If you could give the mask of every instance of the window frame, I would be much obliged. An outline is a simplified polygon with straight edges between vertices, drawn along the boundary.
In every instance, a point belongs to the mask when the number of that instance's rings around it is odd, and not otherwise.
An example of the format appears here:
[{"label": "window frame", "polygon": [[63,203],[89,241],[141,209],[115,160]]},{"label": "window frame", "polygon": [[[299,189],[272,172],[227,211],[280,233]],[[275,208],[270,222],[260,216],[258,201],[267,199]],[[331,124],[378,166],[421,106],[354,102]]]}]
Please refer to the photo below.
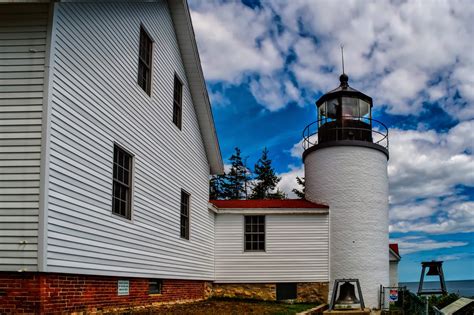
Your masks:
[{"label": "window frame", "polygon": [[[139,40],[138,63],[137,84],[151,97],[152,76],[153,70],[153,51],[154,41],[142,23],[140,26]],[[148,53],[148,59],[150,60],[145,60],[142,56],[142,47],[143,49],[142,40],[144,38],[149,42]],[[148,70],[148,81],[144,84],[140,83],[140,76],[142,65],[147,72]]]},{"label": "window frame", "polygon": [[[248,252],[252,253],[259,252],[266,252],[266,216],[264,215],[243,215],[244,219],[243,221],[244,225],[244,229],[243,246],[244,252]],[[263,218],[263,226],[263,232],[259,231],[255,232],[250,229],[250,232],[247,232],[247,219],[251,219],[252,218]],[[259,241],[253,241],[251,236],[253,236],[254,235],[263,235],[263,248],[260,248]],[[247,250],[247,236],[250,236],[250,240],[251,248]],[[257,243],[257,248],[254,248],[254,243]],[[258,225],[262,224],[262,223],[257,223],[257,226]],[[251,228],[252,226],[252,221],[251,223]]]},{"label": "window frame", "polygon": [[[163,292],[163,280],[161,279],[149,279],[148,285],[149,283],[148,290],[148,294],[151,295],[161,295]],[[152,292],[152,282],[156,282],[158,287],[157,290],[153,290]]]},{"label": "window frame", "polygon": [[[184,86],[183,82],[175,72],[174,76],[173,87],[173,105],[172,120],[175,125],[181,130],[182,130],[182,126],[183,106],[183,94]],[[176,97],[176,91],[177,83],[180,88],[179,95],[179,103]]]},{"label": "window frame", "polygon": [[[182,189],[181,188],[180,201],[180,236],[182,239],[189,240],[190,238],[190,216],[191,194],[186,191]],[[183,205],[187,205],[187,214],[183,214]],[[187,201],[187,203],[183,203],[183,196],[185,196]],[[184,234],[183,231],[183,220],[185,221],[184,224]]]},{"label": "window frame", "polygon": [[[112,164],[112,214],[120,218],[128,220],[132,219],[133,193],[134,155],[123,147],[116,143],[114,143],[113,151]],[[116,199],[122,200],[115,196],[116,189],[117,185],[119,187],[125,187],[126,191],[126,195],[125,208],[124,214],[121,213],[120,208],[117,211],[115,204]],[[128,183],[121,181],[118,177],[118,169],[115,171],[116,166],[121,167],[124,171],[128,171]],[[128,158],[128,169],[125,169],[120,163],[120,157],[116,162],[116,150],[117,152],[117,158],[119,153],[125,154]]]}]

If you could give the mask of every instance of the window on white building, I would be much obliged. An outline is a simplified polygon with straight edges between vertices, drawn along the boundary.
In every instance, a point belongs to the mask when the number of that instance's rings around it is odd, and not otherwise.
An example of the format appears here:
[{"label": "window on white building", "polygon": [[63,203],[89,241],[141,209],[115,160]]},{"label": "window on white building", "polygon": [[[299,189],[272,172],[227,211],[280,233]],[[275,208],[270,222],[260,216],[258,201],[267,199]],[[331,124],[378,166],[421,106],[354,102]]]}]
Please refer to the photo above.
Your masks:
[{"label": "window on white building", "polygon": [[245,242],[245,251],[265,251],[265,216],[245,216],[245,230],[244,234]]},{"label": "window on white building", "polygon": [[180,234],[181,238],[188,239],[189,241],[190,219],[190,195],[186,192],[182,190],[181,193],[181,206],[180,227]]},{"label": "window on white building", "polygon": [[183,84],[176,74],[174,79],[174,83],[173,104],[173,122],[180,130],[182,127],[182,94]]},{"label": "window on white building", "polygon": [[151,95],[151,85],[152,63],[152,58],[153,42],[151,38],[143,27],[141,27],[140,30],[139,56],[138,75],[138,83],[141,88],[149,95]]},{"label": "window on white building", "polygon": [[118,146],[114,144],[113,171],[113,197],[112,212],[117,215],[121,216],[128,219],[131,219],[131,197],[132,189],[131,191],[132,173],[132,155],[127,152]]}]

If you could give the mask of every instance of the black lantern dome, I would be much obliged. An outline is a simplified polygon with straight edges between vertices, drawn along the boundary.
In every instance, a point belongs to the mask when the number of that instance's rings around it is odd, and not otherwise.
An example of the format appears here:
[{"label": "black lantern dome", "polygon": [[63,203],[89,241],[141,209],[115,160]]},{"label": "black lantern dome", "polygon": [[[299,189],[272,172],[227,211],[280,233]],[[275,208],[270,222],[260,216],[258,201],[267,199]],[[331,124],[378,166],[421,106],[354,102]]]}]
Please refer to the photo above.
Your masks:
[{"label": "black lantern dome", "polygon": [[318,120],[312,124],[308,125],[304,131],[304,139],[303,143],[305,151],[304,158],[307,153],[308,149],[314,150],[318,148],[336,145],[357,145],[370,147],[378,149],[382,151],[388,156],[388,130],[384,124],[376,120],[372,119],[372,112],[373,102],[371,97],[349,86],[349,78],[344,72],[340,77],[340,85],[335,89],[325,94],[316,101]]},{"label": "black lantern dome", "polygon": [[373,142],[372,136],[371,111],[373,105],[372,98],[349,86],[348,81],[349,77],[345,74],[340,75],[340,86],[322,96],[316,103],[318,110],[318,142],[321,143],[329,141],[354,140]]}]

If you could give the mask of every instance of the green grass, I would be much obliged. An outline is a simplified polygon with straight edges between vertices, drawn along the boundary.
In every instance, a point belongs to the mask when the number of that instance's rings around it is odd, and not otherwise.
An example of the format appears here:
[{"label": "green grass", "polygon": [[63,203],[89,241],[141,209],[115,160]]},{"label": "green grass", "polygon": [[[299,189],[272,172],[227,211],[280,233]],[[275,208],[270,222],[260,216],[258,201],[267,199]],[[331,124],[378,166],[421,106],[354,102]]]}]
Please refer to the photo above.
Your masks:
[{"label": "green grass", "polygon": [[282,302],[274,301],[265,301],[253,299],[237,298],[229,298],[224,297],[220,298],[212,298],[209,300],[220,301],[233,302],[237,301],[246,303],[263,305],[271,307],[278,307],[279,310],[271,314],[276,315],[293,315],[300,312],[313,308],[321,304],[318,303],[297,303],[291,304]]},{"label": "green grass", "polygon": [[287,309],[283,311],[279,311],[273,315],[291,315],[310,309],[317,306],[319,304],[308,304],[302,303],[300,304],[286,304],[288,305],[283,304],[286,308]]}]

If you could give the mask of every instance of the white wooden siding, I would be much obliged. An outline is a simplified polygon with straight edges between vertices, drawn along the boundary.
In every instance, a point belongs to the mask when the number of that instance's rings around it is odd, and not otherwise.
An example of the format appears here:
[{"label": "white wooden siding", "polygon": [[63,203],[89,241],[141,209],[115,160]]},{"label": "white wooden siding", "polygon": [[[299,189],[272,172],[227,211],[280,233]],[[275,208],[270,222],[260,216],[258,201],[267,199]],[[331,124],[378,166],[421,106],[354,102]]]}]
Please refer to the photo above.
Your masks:
[{"label": "white wooden siding", "polygon": [[[159,1],[147,3],[58,3],[54,62],[55,66],[52,87],[50,181],[48,232],[48,271],[90,274],[212,280],[214,270],[214,215],[207,210],[209,167],[171,19],[166,2]],[[123,219],[111,214],[113,145],[115,141],[134,154],[134,180],[132,221]],[[137,85],[139,34],[141,22],[154,40],[152,94],[151,98]],[[183,123],[181,131],[172,123],[173,81],[175,71],[183,82]],[[182,188],[191,194],[190,240],[180,239],[180,192]]]},{"label": "white wooden siding", "polygon": [[15,271],[19,270],[36,271],[37,267],[39,193],[43,93],[48,17],[49,5],[24,5],[0,4],[0,271]]},{"label": "white wooden siding", "polygon": [[329,247],[328,214],[306,215],[266,215],[266,252],[244,252],[244,216],[237,214],[217,214],[215,224],[215,278],[218,283],[260,283],[283,282],[309,282],[328,281],[329,277],[328,263]]}]

